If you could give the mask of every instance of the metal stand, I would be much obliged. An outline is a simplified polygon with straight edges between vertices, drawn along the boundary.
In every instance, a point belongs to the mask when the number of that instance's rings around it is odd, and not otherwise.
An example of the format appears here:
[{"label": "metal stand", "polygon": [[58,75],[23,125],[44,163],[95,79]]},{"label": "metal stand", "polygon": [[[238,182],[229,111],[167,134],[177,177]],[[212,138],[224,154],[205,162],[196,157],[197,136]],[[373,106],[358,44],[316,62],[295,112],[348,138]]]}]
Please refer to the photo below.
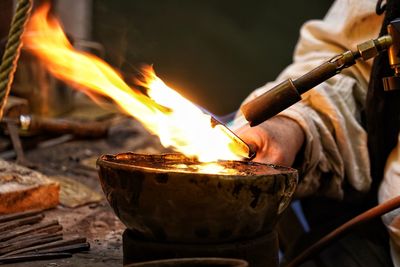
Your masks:
[{"label": "metal stand", "polygon": [[271,232],[250,240],[246,240],[228,243],[195,244],[175,243],[166,243],[154,241],[149,241],[141,239],[135,236],[128,228],[123,234],[123,245],[124,265],[137,262],[163,259],[182,258],[217,257],[243,259],[247,261],[251,267],[279,267],[278,250],[278,240],[276,232]]}]

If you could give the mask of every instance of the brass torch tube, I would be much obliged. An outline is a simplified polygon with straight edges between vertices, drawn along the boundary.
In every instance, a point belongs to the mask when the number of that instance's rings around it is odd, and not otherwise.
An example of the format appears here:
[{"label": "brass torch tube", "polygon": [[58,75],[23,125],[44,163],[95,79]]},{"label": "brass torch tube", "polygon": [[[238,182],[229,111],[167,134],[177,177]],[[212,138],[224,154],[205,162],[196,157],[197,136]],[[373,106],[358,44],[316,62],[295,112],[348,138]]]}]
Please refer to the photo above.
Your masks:
[{"label": "brass torch tube", "polygon": [[246,104],[241,107],[241,110],[247,121],[248,121],[250,126],[255,126],[272,117],[281,111],[302,99],[296,87],[291,79],[287,79],[273,88],[267,92]]},{"label": "brass torch tube", "polygon": [[355,64],[355,59],[359,57],[360,53],[349,51],[336,56],[295,80],[288,79],[273,88],[257,98],[242,106],[241,110],[243,113],[250,126],[255,126],[274,116],[288,107],[301,100],[301,96],[300,95],[337,74],[344,68],[348,67]]},{"label": "brass torch tube", "polygon": [[300,77],[294,80],[293,83],[299,94],[303,94],[304,93],[332,77],[339,73],[344,68],[349,67],[355,64],[355,59],[361,56],[358,52],[347,51],[339,56],[333,58]]},{"label": "brass torch tube", "polygon": [[289,79],[274,87],[255,99],[242,106],[241,110],[244,116],[251,126],[255,126],[261,123],[277,114],[295,103],[301,99],[300,95],[304,93],[339,73],[345,68],[347,68],[355,64],[357,59],[360,58],[367,60],[375,56],[390,47],[393,41],[391,36],[387,35],[375,39],[367,41],[358,45],[356,51],[349,50],[330,59],[324,63],[300,77],[293,80]]}]

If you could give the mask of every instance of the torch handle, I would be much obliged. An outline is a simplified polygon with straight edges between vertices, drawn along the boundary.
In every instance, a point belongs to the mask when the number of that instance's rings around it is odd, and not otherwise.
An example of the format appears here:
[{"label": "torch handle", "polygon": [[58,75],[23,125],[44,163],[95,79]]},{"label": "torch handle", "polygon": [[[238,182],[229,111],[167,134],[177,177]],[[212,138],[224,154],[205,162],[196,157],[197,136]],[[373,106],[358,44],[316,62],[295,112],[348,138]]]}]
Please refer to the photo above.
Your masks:
[{"label": "torch handle", "polygon": [[306,92],[310,89],[329,79],[330,78],[339,73],[345,68],[352,66],[356,63],[355,59],[359,57],[359,53],[354,53],[350,50],[343,53],[332,58],[319,66],[293,81],[294,86],[297,90],[300,95]]}]

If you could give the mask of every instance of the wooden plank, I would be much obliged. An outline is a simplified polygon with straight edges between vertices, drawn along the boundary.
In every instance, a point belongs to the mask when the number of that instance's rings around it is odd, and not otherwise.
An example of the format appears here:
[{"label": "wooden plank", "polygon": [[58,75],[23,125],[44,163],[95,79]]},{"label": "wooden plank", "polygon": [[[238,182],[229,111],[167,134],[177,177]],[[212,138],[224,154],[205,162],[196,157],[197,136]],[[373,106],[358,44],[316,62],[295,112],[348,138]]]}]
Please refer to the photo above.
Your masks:
[{"label": "wooden plank", "polygon": [[20,212],[28,210],[45,210],[57,206],[59,202],[59,191],[60,187],[58,183],[48,178],[44,175],[36,171],[2,160],[0,160],[0,214],[6,214]]}]

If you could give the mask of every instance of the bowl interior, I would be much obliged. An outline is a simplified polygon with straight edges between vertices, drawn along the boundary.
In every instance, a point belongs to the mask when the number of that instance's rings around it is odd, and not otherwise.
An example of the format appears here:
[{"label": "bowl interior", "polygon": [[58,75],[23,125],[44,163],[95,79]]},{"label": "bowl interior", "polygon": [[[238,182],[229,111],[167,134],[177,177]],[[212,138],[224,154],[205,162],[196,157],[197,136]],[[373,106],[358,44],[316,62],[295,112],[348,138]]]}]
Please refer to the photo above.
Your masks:
[{"label": "bowl interior", "polygon": [[[246,176],[271,175],[277,175],[285,173],[293,173],[297,172],[295,169],[271,164],[265,164],[249,161],[220,161],[208,163],[201,163],[195,159],[191,159],[181,154],[171,154],[153,155],[129,153],[121,153],[123,154],[111,155],[104,155],[99,158],[98,163],[100,165],[105,165],[116,168],[127,169],[140,169],[157,172],[175,172],[195,174],[195,173],[223,175]],[[223,167],[219,169],[208,169],[203,167],[210,164]]]}]

